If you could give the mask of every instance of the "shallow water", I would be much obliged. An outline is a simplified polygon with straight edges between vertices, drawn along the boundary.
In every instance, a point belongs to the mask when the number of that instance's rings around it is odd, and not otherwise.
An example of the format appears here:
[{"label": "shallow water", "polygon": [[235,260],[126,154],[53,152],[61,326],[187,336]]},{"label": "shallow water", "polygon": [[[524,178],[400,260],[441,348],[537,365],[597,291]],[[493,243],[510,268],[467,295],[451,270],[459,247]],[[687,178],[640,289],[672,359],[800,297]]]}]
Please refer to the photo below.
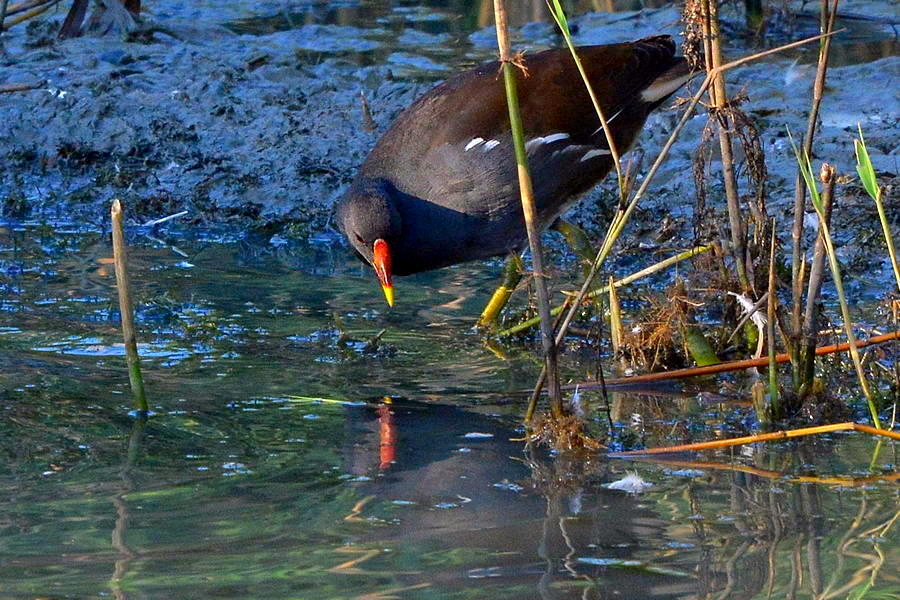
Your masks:
[{"label": "shallow water", "polygon": [[[470,329],[499,272],[499,264],[463,266],[397,281],[398,307],[387,311],[370,271],[351,259],[332,234],[315,234],[308,240],[170,224],[157,229],[130,226],[131,270],[144,371],[153,414],[147,422],[132,419],[108,235],[70,222],[0,222],[0,598],[623,598],[900,597],[900,517],[897,468],[900,446],[853,433],[648,461],[609,460],[603,452],[563,457],[523,447],[520,416],[538,367],[533,351],[516,344],[490,349]],[[396,77],[434,80],[494,53],[485,2],[212,2],[145,2],[155,19],[216,22],[246,36],[301,32],[282,41],[307,65],[335,55],[363,65],[389,65]],[[677,387],[611,392],[608,406],[598,394],[583,393],[592,432],[605,436],[609,415],[615,448],[674,444],[751,433],[756,427],[742,375]],[[574,2],[574,15],[611,3],[619,15],[594,17],[602,26],[582,28],[582,43],[594,42],[597,30],[630,39],[637,22],[668,19],[660,1]],[[836,64],[852,64],[897,54],[897,41],[880,24],[858,23],[836,50]],[[555,42],[541,2],[515,4],[512,21],[535,48]],[[565,363],[567,380],[589,379],[596,370],[595,348],[572,347]],[[854,284],[856,297],[873,306],[891,278],[868,272]],[[618,256],[615,268],[631,273],[655,258]],[[608,485],[624,479],[641,488],[633,494]],[[660,290],[672,280],[667,273],[646,284]],[[24,194],[43,193],[31,178]],[[851,384],[841,394],[858,397]],[[794,56],[809,63],[810,51]]]},{"label": "shallow water", "polygon": [[[5,415],[0,424],[0,528],[0,597],[243,598],[678,598],[724,594],[728,597],[811,596],[831,589],[899,591],[897,444],[879,444],[856,433],[689,458],[708,464],[616,461],[595,455],[563,458],[523,449],[519,421],[523,399],[514,392],[529,385],[536,371],[530,354],[503,361],[468,331],[497,268],[459,267],[399,282],[399,311],[382,311],[377,285],[325,237],[306,245],[220,234],[184,235],[133,228],[131,267],[152,416],[146,424],[126,416],[130,403],[121,348],[107,236],[55,227],[0,227],[0,404]],[[716,394],[653,390],[640,394],[613,393],[610,406],[620,444],[664,443],[746,432],[752,421],[742,403]],[[631,471],[652,485],[637,495],[605,487]],[[365,349],[365,342],[384,326],[389,329],[378,349]],[[592,414],[605,415],[600,399],[584,394]],[[349,339],[339,342],[333,314],[338,314]],[[590,420],[602,432],[603,416]]]}]

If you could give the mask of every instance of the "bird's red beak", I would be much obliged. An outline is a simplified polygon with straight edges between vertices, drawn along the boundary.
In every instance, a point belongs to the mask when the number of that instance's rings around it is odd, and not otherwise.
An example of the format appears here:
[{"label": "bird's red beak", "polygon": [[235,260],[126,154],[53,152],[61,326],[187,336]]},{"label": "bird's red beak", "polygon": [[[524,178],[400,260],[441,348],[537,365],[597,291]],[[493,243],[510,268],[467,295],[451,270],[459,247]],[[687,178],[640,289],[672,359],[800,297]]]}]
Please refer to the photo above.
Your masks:
[{"label": "bird's red beak", "polygon": [[388,244],[385,240],[379,238],[374,242],[373,249],[373,265],[382,287],[387,303],[392,307],[394,303],[394,295],[391,276],[391,256]]}]

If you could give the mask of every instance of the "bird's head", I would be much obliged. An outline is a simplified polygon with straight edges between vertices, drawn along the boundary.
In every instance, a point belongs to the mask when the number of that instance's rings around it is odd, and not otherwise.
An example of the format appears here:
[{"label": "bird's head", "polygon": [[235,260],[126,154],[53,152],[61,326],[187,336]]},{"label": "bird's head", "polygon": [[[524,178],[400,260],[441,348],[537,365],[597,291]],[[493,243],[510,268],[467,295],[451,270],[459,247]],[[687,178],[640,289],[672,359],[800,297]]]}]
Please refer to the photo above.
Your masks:
[{"label": "bird's head", "polygon": [[339,203],[336,210],[336,217],[339,228],[359,257],[373,267],[378,277],[388,304],[393,307],[394,298],[392,280],[391,253],[400,235],[400,216],[392,198],[393,188],[389,182],[379,179],[363,179],[355,182]]}]

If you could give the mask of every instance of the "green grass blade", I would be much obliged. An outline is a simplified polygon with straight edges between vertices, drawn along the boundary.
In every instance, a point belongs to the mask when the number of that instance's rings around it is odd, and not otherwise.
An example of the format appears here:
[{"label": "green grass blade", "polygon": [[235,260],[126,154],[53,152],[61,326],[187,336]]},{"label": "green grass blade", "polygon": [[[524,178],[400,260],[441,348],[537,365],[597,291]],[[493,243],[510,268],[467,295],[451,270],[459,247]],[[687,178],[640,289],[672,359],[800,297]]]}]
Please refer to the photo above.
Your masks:
[{"label": "green grass blade", "polygon": [[857,161],[857,171],[861,181],[867,193],[874,199],[878,196],[878,189],[875,172],[868,152],[865,143],[861,128],[859,125],[859,140],[854,140],[854,145]]}]

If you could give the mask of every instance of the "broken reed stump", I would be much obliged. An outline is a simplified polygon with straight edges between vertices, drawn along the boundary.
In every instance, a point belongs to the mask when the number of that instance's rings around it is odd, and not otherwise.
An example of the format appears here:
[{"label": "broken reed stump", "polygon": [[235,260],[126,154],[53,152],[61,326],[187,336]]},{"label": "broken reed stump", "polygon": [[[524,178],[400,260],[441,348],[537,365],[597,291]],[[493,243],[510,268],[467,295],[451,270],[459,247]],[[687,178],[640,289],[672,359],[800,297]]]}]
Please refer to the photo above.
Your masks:
[{"label": "broken reed stump", "polygon": [[140,362],[135,335],[133,306],[131,297],[123,222],[123,210],[120,200],[114,199],[111,209],[112,235],[115,270],[125,350],[131,389],[134,397],[136,411],[143,415],[147,414],[148,408],[141,371]]}]

